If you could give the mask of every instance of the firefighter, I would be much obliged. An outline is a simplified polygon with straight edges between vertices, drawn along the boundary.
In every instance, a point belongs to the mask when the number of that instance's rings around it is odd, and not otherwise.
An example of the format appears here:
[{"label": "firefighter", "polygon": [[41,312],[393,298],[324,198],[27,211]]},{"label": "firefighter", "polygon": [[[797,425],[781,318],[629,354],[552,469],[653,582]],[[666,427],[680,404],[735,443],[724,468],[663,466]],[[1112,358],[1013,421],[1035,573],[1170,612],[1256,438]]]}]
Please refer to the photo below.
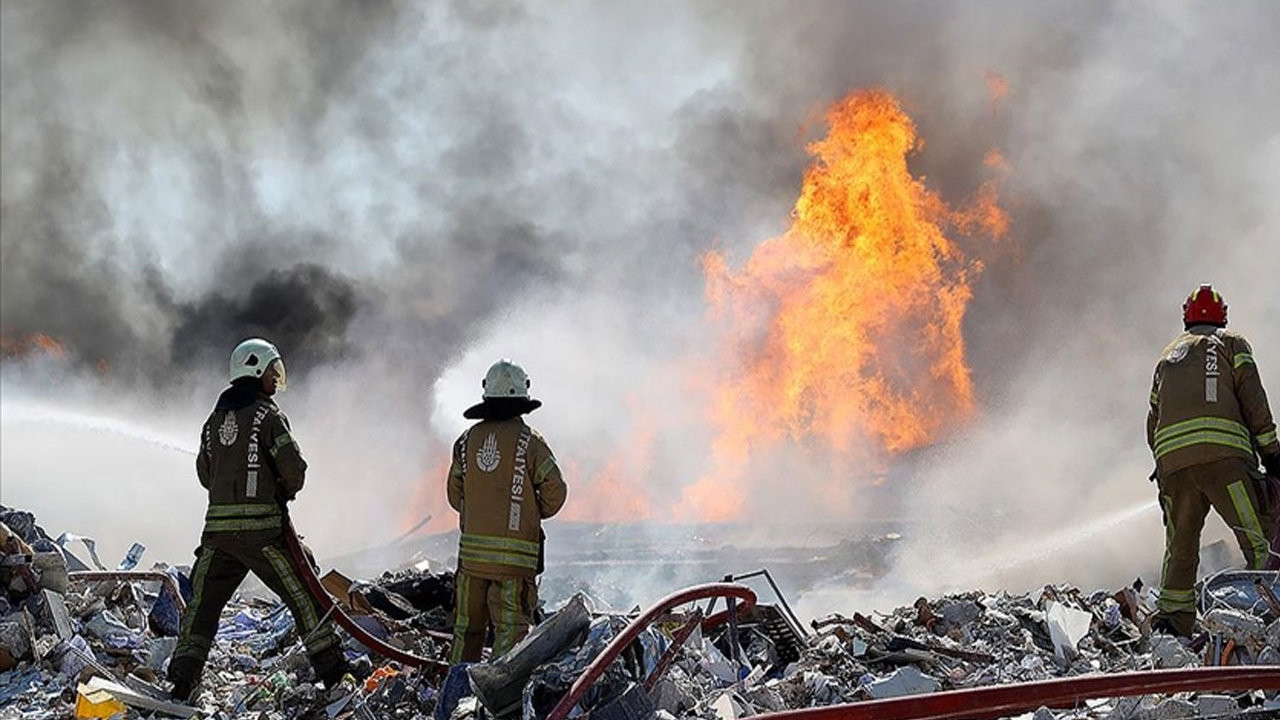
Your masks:
[{"label": "firefighter", "polygon": [[1280,445],[1277,430],[1250,346],[1242,335],[1226,330],[1228,307],[1219,293],[1206,283],[1192,292],[1183,305],[1184,331],[1166,347],[1155,369],[1146,434],[1154,458],[1166,539],[1158,607],[1152,628],[1189,638],[1196,627],[1195,579],[1199,560],[1199,537],[1210,506],[1232,529],[1249,568],[1261,570],[1269,563],[1276,519],[1265,496],[1265,479],[1257,471],[1257,456],[1271,475],[1280,476]]},{"label": "firefighter", "polygon": [[179,640],[167,670],[174,699],[190,701],[201,674],[224,607],[250,570],[287,604],[317,675],[329,688],[341,681],[348,668],[336,634],[306,589],[299,568],[283,540],[286,505],[303,487],[307,465],[291,433],[288,421],[273,400],[274,393],[285,391],[286,372],[279,351],[269,341],[254,338],[238,344],[230,358],[230,387],[223,391],[203,429],[196,465],[198,479],[210,497],[201,540],[191,578],[193,594],[182,619]]},{"label": "firefighter", "polygon": [[542,406],[540,400],[530,399],[528,374],[518,365],[504,358],[491,366],[483,382],[482,402],[464,411],[465,418],[480,421],[464,432],[454,445],[447,483],[448,502],[460,515],[461,527],[451,663],[478,661],[489,626],[494,630],[493,658],[501,656],[527,634],[537,602],[536,577],[542,570],[544,536],[541,529],[542,520],[554,516],[566,502],[567,488],[553,453],[540,434],[524,422],[522,416]]}]

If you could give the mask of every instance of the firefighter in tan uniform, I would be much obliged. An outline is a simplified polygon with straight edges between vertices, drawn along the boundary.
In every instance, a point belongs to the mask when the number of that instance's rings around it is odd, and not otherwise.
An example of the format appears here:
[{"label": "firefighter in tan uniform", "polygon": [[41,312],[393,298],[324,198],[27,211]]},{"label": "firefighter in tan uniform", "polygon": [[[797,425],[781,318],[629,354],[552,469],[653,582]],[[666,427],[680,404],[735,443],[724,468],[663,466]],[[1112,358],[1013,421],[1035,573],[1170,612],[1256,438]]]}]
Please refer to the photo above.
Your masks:
[{"label": "firefighter in tan uniform", "polygon": [[271,397],[285,386],[285,369],[278,349],[263,339],[249,339],[237,346],[231,355],[230,386],[221,395],[203,430],[196,468],[199,481],[208,492],[209,500],[198,556],[192,571],[193,596],[184,613],[178,642],[168,668],[173,697],[187,702],[197,685],[216,632],[221,611],[250,570],[287,604],[317,675],[329,686],[337,684],[349,669],[334,630],[304,586],[299,569],[283,538],[285,506],[303,487],[307,465],[291,434],[289,423]]},{"label": "firefighter in tan uniform", "polygon": [[541,436],[520,417],[542,405],[529,396],[530,381],[522,367],[502,359],[490,368],[483,382],[483,401],[465,411],[465,418],[479,420],[455,442],[447,486],[449,504],[460,513],[461,531],[456,578],[456,610],[451,663],[479,661],[487,630],[491,624],[495,635],[492,657],[498,658],[527,635],[537,600],[536,576],[542,571],[542,520],[554,516],[566,502],[567,488],[552,452]]},{"label": "firefighter in tan uniform", "polygon": [[1257,456],[1271,475],[1280,476],[1280,442],[1251,348],[1243,336],[1225,329],[1227,305],[1210,285],[1201,285],[1184,303],[1184,332],[1166,347],[1155,371],[1147,427],[1147,441],[1154,455],[1166,536],[1158,612],[1152,628],[1184,636],[1193,634],[1196,618],[1195,580],[1199,559],[1200,533],[1211,506],[1233,531],[1249,568],[1262,570],[1271,561],[1276,519],[1257,469]]}]

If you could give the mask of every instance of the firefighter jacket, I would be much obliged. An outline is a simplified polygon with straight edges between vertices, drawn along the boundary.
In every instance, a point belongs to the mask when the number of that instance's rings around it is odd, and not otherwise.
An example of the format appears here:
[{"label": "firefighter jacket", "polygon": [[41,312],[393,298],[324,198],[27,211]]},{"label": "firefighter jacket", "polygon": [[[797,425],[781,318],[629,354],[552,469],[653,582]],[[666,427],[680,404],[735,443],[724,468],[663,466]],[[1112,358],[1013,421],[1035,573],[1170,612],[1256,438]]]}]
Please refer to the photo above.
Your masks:
[{"label": "firefighter jacket", "polygon": [[449,503],[461,515],[461,535],[459,549],[459,570],[477,577],[492,579],[535,577],[538,572],[542,538],[541,521],[556,514],[566,501],[567,488],[552,451],[540,435],[518,416],[505,420],[480,422],[471,427],[455,442],[447,489]]},{"label": "firefighter jacket", "polygon": [[203,427],[201,444],[196,463],[199,482],[208,490],[209,502],[204,529],[206,538],[220,534],[247,533],[269,537],[279,534],[283,525],[284,504],[302,490],[307,466],[290,432],[288,420],[271,398],[261,391],[258,378],[248,378],[238,381],[222,393],[215,408]]},{"label": "firefighter jacket", "polygon": [[1147,441],[1155,457],[1160,476],[1188,467],[1236,456],[1256,465],[1255,452],[1266,457],[1280,452],[1276,428],[1250,347],[1244,337],[1236,333],[1206,325],[1194,325],[1166,347],[1155,369],[1147,425]]}]

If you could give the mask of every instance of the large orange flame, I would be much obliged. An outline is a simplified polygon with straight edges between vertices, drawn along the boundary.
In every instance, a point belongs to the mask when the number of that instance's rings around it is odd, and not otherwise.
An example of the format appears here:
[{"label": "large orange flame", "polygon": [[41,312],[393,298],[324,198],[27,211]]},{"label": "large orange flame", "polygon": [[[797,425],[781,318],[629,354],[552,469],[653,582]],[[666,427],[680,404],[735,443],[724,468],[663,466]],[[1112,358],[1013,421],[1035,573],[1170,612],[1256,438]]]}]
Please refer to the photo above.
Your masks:
[{"label": "large orange flame", "polygon": [[[1009,219],[998,206],[995,181],[982,185],[971,208],[953,210],[909,171],[907,157],[920,147],[914,124],[888,92],[873,89],[855,94],[832,106],[825,117],[830,133],[806,148],[815,160],[807,172],[788,232],[760,244],[743,267],[733,270],[723,255],[712,251],[703,260],[712,313],[725,324],[731,361],[715,383],[712,414],[718,435],[713,447],[714,471],[686,490],[681,505],[703,521],[736,517],[745,501],[739,480],[755,452],[783,441],[806,446],[817,441],[841,454],[867,457],[904,451],[925,445],[974,411],[974,398],[961,327],[980,262],[966,258],[945,232],[1004,234]],[[987,165],[1002,169],[1004,160],[992,154]]]}]

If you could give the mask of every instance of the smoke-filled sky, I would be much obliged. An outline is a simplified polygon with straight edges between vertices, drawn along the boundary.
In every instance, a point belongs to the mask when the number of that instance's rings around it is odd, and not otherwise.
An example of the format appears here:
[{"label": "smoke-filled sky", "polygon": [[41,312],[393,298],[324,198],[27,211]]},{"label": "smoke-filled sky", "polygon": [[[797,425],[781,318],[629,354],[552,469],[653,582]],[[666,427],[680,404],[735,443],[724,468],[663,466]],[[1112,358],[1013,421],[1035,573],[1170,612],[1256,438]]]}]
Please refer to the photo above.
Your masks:
[{"label": "smoke-filled sky", "polygon": [[[0,330],[7,337],[43,332],[67,345],[71,358],[7,361],[3,374],[3,502],[35,509],[52,531],[77,530],[123,547],[138,538],[171,558],[194,546],[203,499],[187,456],[126,435],[76,427],[120,421],[168,445],[193,445],[239,339],[264,334],[285,352],[292,387],[280,400],[313,467],[294,514],[320,552],[336,553],[388,540],[420,507],[441,529],[453,522],[443,501],[443,447],[466,427],[460,411],[477,398],[484,368],[504,354],[526,364],[545,407],[530,417],[560,455],[575,490],[566,513],[580,519],[669,519],[673,498],[707,469],[710,439],[697,379],[735,371],[708,325],[700,256],[718,248],[734,263],[786,228],[824,107],[858,89],[879,85],[898,97],[925,140],[911,167],[948,202],[965,203],[987,176],[982,157],[996,147],[1011,166],[1000,193],[1013,225],[1000,243],[967,242],[965,251],[985,262],[964,324],[979,413],[867,502],[832,513],[805,492],[813,463],[770,463],[746,481],[756,499],[744,516],[796,528],[879,514],[909,518],[921,529],[901,550],[903,573],[946,548],[1012,548],[1152,500],[1141,428],[1151,368],[1160,349],[1179,329],[1179,303],[1198,281],[1214,281],[1230,302],[1232,326],[1251,338],[1267,387],[1280,387],[1280,204],[1280,50],[1274,42],[1280,7],[1272,2],[1207,3],[1005,2],[282,3],[68,2],[13,0],[1,5]],[[1086,545],[1086,560],[1035,568],[1016,582],[1111,582],[1155,565],[1161,536],[1157,514],[1140,512]],[[994,102],[987,81],[1004,78],[1009,92]]]}]

